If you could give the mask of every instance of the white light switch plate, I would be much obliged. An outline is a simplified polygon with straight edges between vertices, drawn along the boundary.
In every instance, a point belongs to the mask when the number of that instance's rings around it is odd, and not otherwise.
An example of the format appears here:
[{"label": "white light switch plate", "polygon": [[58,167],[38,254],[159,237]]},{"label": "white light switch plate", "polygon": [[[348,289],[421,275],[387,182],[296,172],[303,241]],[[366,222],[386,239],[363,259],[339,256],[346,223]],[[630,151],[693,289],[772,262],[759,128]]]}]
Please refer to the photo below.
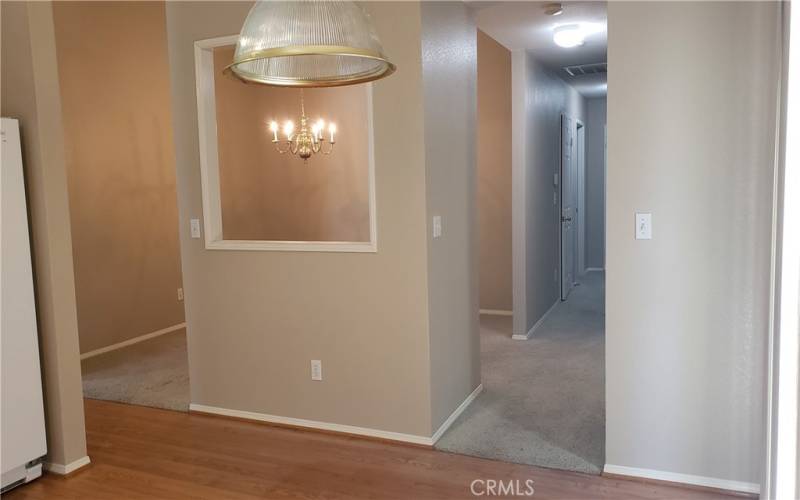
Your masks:
[{"label": "white light switch plate", "polygon": [[648,240],[652,239],[652,217],[651,213],[635,213],[635,238],[638,240]]},{"label": "white light switch plate", "polygon": [[442,235],[442,220],[441,216],[433,216],[433,220],[432,224],[433,226],[432,230],[433,234],[433,238],[440,238]]},{"label": "white light switch plate", "polygon": [[201,238],[200,224],[199,219],[191,219],[190,221],[191,237],[197,239]]},{"label": "white light switch plate", "polygon": [[315,381],[322,381],[322,373],[321,360],[311,360],[311,379]]}]

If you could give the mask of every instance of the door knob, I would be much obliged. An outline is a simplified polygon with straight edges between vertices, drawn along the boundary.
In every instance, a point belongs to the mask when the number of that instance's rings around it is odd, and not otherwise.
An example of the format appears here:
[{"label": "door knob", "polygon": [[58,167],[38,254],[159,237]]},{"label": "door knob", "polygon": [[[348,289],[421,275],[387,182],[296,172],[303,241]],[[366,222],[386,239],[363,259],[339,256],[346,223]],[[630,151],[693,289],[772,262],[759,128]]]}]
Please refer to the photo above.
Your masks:
[{"label": "door knob", "polygon": [[562,222],[568,222],[572,221],[572,218],[570,217],[566,217],[562,216],[561,219]]}]

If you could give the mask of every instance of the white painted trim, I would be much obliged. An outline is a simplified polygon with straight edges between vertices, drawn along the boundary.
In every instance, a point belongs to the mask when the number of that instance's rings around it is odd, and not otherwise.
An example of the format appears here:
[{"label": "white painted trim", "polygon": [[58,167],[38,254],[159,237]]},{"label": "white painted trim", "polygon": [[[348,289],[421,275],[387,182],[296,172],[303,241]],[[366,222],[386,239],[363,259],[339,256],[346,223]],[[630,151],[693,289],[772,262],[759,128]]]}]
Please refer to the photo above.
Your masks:
[{"label": "white painted trim", "polygon": [[593,272],[604,271],[604,268],[600,267],[587,267],[585,270],[585,272]]},{"label": "white painted trim", "polygon": [[190,411],[194,411],[264,422],[316,429],[349,434],[359,435],[376,438],[422,445],[432,446],[433,442],[432,438],[428,437],[369,428],[324,422],[245,411],[210,406],[193,403],[189,404]]},{"label": "white painted trim", "polygon": [[222,212],[219,185],[219,160],[217,138],[216,108],[214,86],[213,48],[237,44],[238,35],[231,35],[196,41],[194,45],[201,181],[204,241],[206,250],[284,251],[373,253],[377,252],[377,229],[373,116],[373,92],[371,83],[366,84],[367,114],[368,179],[369,199],[370,240],[363,242],[229,240],[223,239]]},{"label": "white painted trim", "polygon": [[80,359],[83,360],[89,358],[108,352],[123,348],[132,345],[169,333],[173,332],[186,327],[186,323],[184,322],[169,327],[146,334],[114,344],[85,353],[80,355]]},{"label": "white painted trim", "polygon": [[453,423],[482,391],[483,387],[481,382],[476,388],[451,414],[440,426],[431,438],[433,444],[435,444]]},{"label": "white painted trim", "polygon": [[484,315],[488,315],[509,316],[513,316],[513,311],[509,310],[487,309],[480,309],[479,314]]},{"label": "white painted trim", "polygon": [[759,485],[755,483],[721,479],[709,477],[662,471],[607,464],[604,467],[604,473],[679,483],[697,486],[707,487],[739,492],[758,494],[760,489]]},{"label": "white painted trim", "polygon": [[54,474],[63,475],[69,474],[85,466],[90,464],[91,461],[89,456],[85,456],[66,465],[46,462],[44,464],[44,469]]},{"label": "white painted trim", "polygon": [[542,316],[530,329],[525,335],[516,334],[512,335],[512,339],[519,340],[529,340],[534,334],[537,329],[538,329],[561,302],[559,298]]}]

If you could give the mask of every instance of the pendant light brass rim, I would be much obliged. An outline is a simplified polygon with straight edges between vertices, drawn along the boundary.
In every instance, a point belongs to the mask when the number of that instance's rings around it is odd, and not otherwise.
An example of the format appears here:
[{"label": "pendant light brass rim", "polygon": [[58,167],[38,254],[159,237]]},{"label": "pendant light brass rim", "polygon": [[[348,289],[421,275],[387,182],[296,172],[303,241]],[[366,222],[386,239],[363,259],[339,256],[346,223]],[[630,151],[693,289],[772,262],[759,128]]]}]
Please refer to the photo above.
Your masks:
[{"label": "pendant light brass rim", "polygon": [[[369,82],[391,75],[397,68],[383,54],[371,50],[346,46],[320,45],[294,45],[260,50],[242,54],[223,70],[224,74],[232,76],[247,83],[254,83],[273,86],[294,87],[329,87],[350,85]],[[270,77],[245,71],[238,67],[242,64],[258,60],[282,57],[309,56],[341,56],[375,60],[384,63],[375,70],[334,78],[310,79],[278,77]]]}]

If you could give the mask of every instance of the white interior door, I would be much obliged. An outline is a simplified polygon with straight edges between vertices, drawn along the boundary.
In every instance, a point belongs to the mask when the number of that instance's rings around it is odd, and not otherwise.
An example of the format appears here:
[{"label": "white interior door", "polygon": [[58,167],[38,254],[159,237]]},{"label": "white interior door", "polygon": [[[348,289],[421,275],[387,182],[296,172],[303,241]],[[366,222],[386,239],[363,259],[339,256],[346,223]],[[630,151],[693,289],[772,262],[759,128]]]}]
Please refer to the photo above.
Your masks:
[{"label": "white interior door", "polygon": [[577,245],[576,222],[577,190],[577,166],[575,150],[575,122],[570,118],[562,114],[561,123],[561,200],[560,213],[561,235],[561,299],[566,300],[575,283],[576,269],[576,249]]}]

